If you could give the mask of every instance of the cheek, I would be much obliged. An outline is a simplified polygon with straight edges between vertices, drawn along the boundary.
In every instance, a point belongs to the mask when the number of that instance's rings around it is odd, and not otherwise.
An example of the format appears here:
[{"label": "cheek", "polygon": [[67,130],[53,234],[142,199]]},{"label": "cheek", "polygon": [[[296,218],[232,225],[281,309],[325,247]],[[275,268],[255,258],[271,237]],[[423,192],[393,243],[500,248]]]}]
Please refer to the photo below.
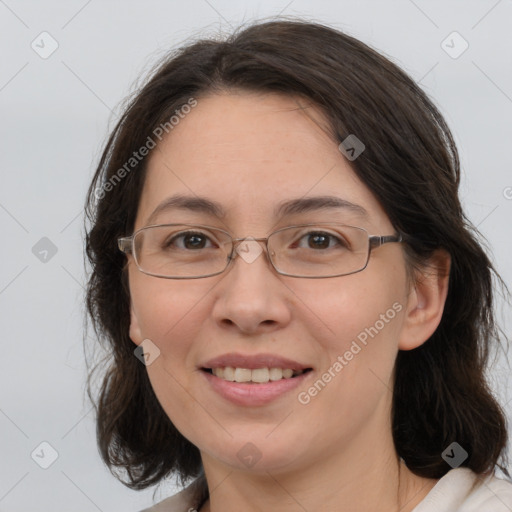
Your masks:
[{"label": "cheek", "polygon": [[204,324],[204,308],[202,311],[202,300],[208,292],[209,287],[191,282],[167,281],[163,279],[142,275],[133,277],[130,283],[132,306],[138,321],[142,338],[151,340],[158,348],[159,354],[147,368],[148,375],[154,391],[163,408],[180,431],[187,431],[187,423],[190,417],[194,417],[197,413],[195,401],[191,399],[194,393],[190,386],[197,371],[193,361],[194,341],[199,338],[200,330]]},{"label": "cheek", "polygon": [[196,318],[200,309],[200,302],[208,292],[208,288],[189,281],[168,280],[156,278],[139,273],[130,279],[130,290],[133,312],[136,317],[143,336],[156,341],[161,341],[181,335],[186,335],[187,331],[192,331],[200,324]]},{"label": "cheek", "polygon": [[[141,338],[151,340],[159,350],[158,358],[146,368],[154,389],[161,403],[166,403],[171,396],[174,402],[181,397],[184,388],[188,388],[190,382],[197,372],[195,365],[197,358],[193,356],[197,350],[195,341],[200,339],[200,334],[205,322],[204,300],[210,287],[203,283],[188,281],[169,281],[141,274],[134,277],[130,284],[132,307],[138,322]],[[184,400],[183,407],[187,408],[187,404]]]},{"label": "cheek", "polygon": [[[308,298],[305,302],[321,320],[316,324],[323,325],[323,330],[310,330],[311,322],[305,326],[321,363],[315,379],[298,391],[299,413],[313,423],[318,424],[318,432],[324,432],[326,439],[332,439],[331,436],[350,439],[369,421],[387,400],[392,384],[391,380],[398,348],[398,338],[405,310],[399,288],[388,282],[388,286],[375,286],[375,281],[364,278],[362,274],[342,277],[337,284],[333,281],[315,294],[311,294],[311,288],[296,291],[299,297]],[[331,411],[337,411],[334,417]]]},{"label": "cheek", "polygon": [[398,333],[401,323],[400,311],[404,309],[405,298],[400,276],[393,273],[386,279],[381,277],[379,283],[369,271],[360,273],[316,283],[298,282],[293,288],[297,300],[297,310],[303,310],[303,318],[307,316],[312,319],[306,323],[305,328],[314,327],[309,333],[315,338],[315,332],[327,349],[338,351],[349,347],[352,340],[358,339],[364,344],[365,340],[378,336],[395,339]]},{"label": "cheek", "polygon": [[304,326],[314,343],[316,353],[322,362],[314,389],[308,388],[303,390],[307,396],[303,395],[304,400],[317,401],[319,415],[326,402],[335,404],[351,416],[358,409],[363,415],[364,403],[369,407],[367,413],[388,390],[398,349],[398,342],[405,310],[405,299],[402,270],[398,267],[397,272],[380,273],[380,279],[369,271],[326,281],[316,288],[302,284],[294,290],[304,304],[303,310],[310,309],[314,314],[309,313],[311,318],[316,318],[316,328],[312,329],[314,322],[308,322]]}]

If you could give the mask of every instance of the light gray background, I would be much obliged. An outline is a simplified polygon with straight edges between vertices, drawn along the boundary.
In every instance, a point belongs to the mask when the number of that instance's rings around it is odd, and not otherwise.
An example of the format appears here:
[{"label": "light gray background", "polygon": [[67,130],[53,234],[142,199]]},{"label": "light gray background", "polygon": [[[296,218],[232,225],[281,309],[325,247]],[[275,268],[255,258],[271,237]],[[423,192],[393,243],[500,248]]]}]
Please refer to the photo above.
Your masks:
[{"label": "light gray background", "polygon": [[[308,0],[242,1],[214,0],[168,1],[44,1],[0,0],[0,145],[0,215],[1,237],[0,298],[2,353],[0,360],[0,511],[136,511],[151,503],[153,491],[133,492],[117,482],[103,466],[96,449],[94,423],[90,404],[84,399],[83,314],[84,282],[82,212],[85,193],[103,142],[116,117],[116,107],[131,89],[134,82],[166,49],[200,33],[213,34],[252,19],[283,14],[311,18],[331,24],[383,51],[413,76],[435,100],[455,134],[461,154],[464,173],[461,194],[469,217],[489,240],[498,270],[510,286],[512,279],[511,251],[512,183],[511,162],[512,118],[512,0],[433,0],[360,1]],[[492,383],[511,418],[512,396],[508,372],[503,356],[492,373]],[[45,440],[59,453],[58,459],[46,471],[38,466],[29,454]],[[60,46],[48,59],[41,58],[30,46],[43,30],[49,32]],[[470,44],[468,50],[454,60],[440,45],[455,30]],[[44,263],[31,250],[42,237],[50,238],[58,252]],[[501,317],[502,326],[510,334],[511,314],[509,307]],[[452,53],[461,49],[462,40],[447,40]],[[173,486],[167,484],[156,496],[157,500],[172,492]]]}]

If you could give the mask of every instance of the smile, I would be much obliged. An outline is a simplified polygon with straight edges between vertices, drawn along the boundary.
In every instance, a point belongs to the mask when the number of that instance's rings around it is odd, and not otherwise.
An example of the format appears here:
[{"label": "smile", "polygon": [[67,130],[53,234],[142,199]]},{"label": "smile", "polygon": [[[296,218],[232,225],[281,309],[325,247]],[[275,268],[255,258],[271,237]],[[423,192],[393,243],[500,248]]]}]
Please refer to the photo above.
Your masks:
[{"label": "smile", "polygon": [[214,375],[219,378],[229,382],[262,384],[296,377],[310,370],[311,369],[297,370],[286,368],[269,368],[267,367],[252,369],[236,367],[237,368],[226,366],[228,367],[205,368],[204,370]]}]

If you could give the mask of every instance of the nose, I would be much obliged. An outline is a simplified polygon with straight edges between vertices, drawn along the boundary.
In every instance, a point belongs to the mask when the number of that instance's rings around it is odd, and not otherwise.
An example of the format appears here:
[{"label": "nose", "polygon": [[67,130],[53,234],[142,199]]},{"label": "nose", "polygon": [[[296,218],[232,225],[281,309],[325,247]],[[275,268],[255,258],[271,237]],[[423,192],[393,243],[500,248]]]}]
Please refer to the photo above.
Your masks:
[{"label": "nose", "polygon": [[254,334],[260,332],[268,332],[285,326],[291,320],[291,308],[290,291],[273,268],[268,258],[264,243],[260,240],[249,237],[235,244],[234,259],[215,288],[217,294],[213,310],[214,319],[222,328],[237,330],[246,334]]}]

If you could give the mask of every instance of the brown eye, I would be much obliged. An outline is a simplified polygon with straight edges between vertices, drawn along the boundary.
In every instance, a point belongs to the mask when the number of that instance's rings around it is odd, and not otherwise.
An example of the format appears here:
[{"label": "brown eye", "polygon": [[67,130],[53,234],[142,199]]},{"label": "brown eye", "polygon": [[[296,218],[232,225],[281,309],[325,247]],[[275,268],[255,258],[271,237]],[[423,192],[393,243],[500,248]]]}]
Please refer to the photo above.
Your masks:
[{"label": "brown eye", "polygon": [[203,233],[199,232],[182,232],[178,234],[171,237],[163,244],[163,248],[176,248],[181,249],[194,250],[203,249],[207,247],[212,247],[211,242],[208,236]]},{"label": "brown eye", "polygon": [[[331,248],[336,247],[347,247],[347,244],[343,238],[334,235],[330,233],[324,232],[311,232],[302,236],[297,245],[301,248],[307,248],[317,250],[322,250]],[[305,241],[306,246],[300,242]]]},{"label": "brown eye", "polygon": [[206,243],[206,237],[196,234],[192,234],[194,235],[187,235],[184,239],[184,246],[188,249],[197,249],[204,248],[204,247]]},{"label": "brown eye", "polygon": [[324,248],[328,248],[330,243],[329,236],[324,234],[316,234],[312,235],[308,235],[308,246],[311,248],[315,249]]}]

